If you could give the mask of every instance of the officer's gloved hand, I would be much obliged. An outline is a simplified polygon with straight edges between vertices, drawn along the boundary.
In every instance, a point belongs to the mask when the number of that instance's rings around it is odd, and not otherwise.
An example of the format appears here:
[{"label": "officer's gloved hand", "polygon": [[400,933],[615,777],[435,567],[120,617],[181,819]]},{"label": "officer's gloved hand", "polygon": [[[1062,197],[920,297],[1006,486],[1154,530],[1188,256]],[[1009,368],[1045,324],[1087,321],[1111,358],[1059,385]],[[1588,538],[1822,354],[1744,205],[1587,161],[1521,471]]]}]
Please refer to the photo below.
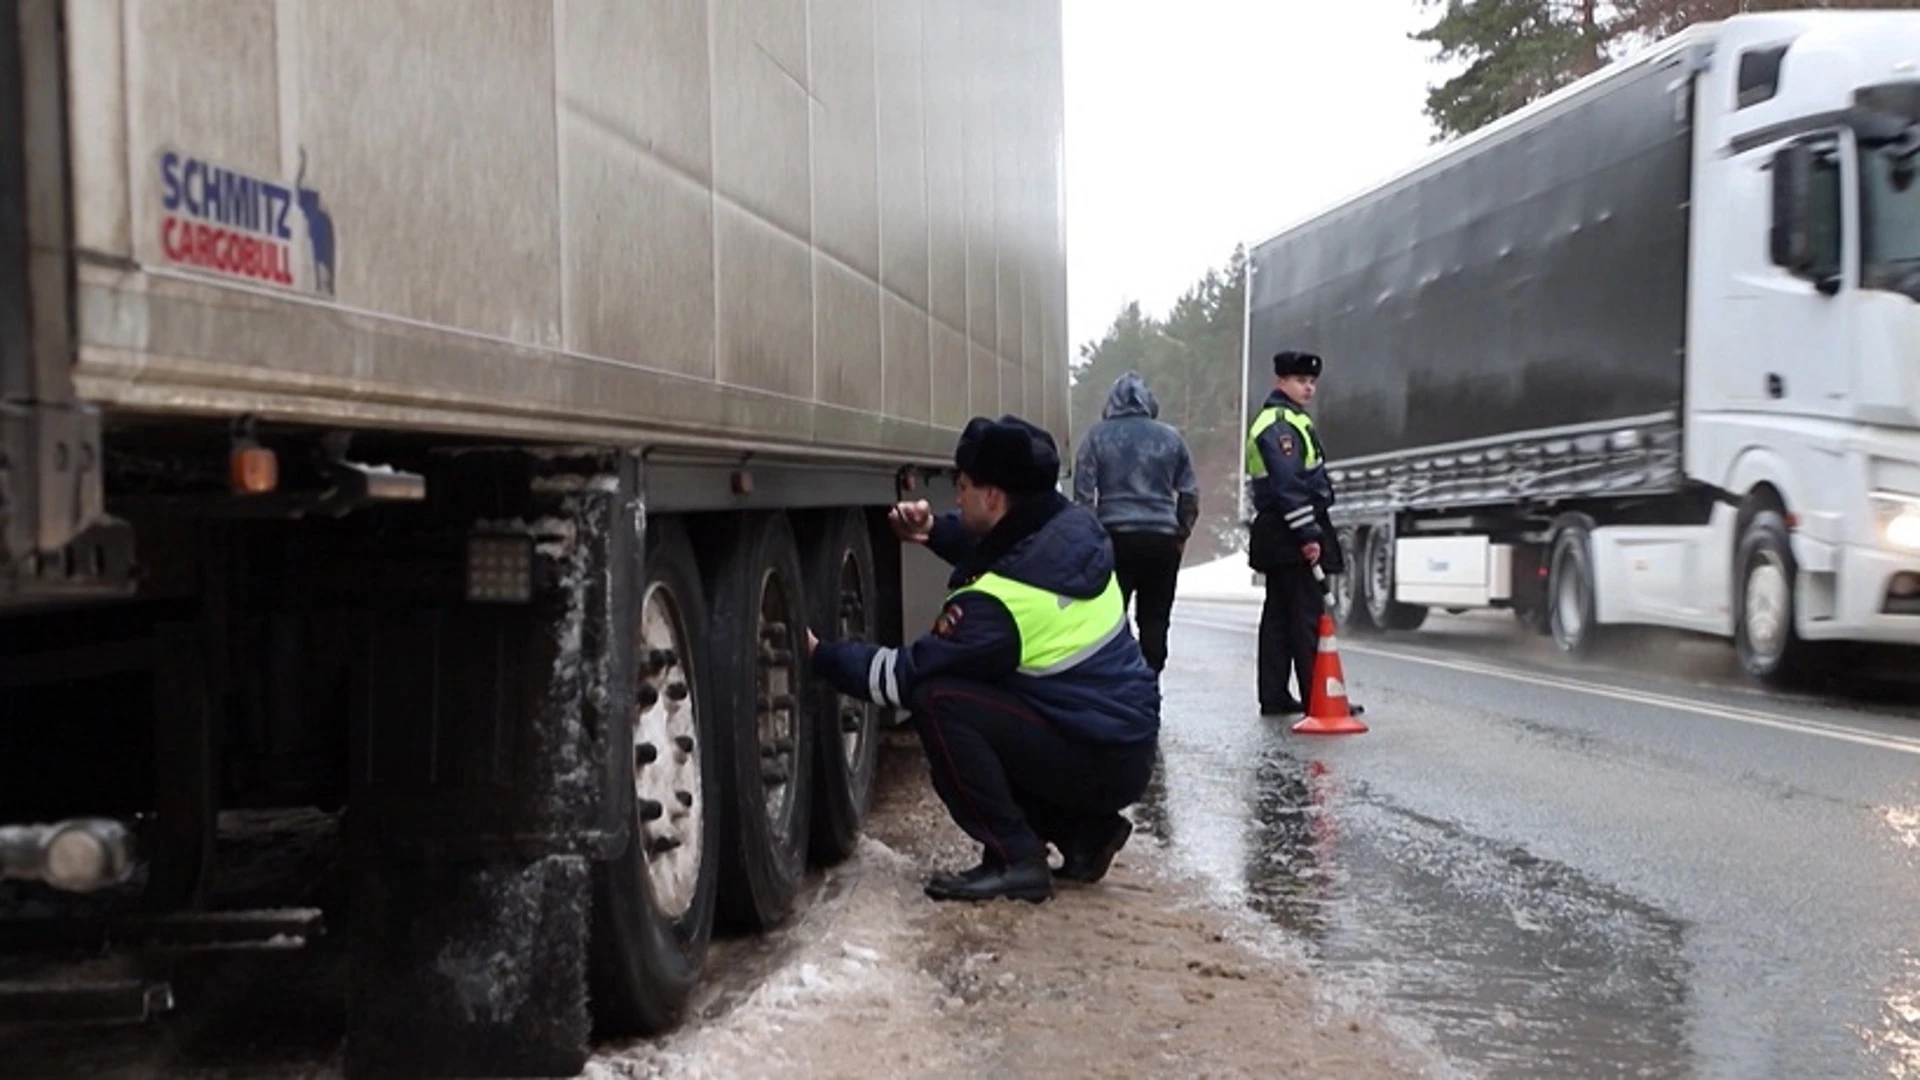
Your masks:
[{"label": "officer's gloved hand", "polygon": [[929,542],[934,521],[930,505],[926,500],[901,501],[889,512],[889,522],[897,538],[904,542],[923,544]]}]

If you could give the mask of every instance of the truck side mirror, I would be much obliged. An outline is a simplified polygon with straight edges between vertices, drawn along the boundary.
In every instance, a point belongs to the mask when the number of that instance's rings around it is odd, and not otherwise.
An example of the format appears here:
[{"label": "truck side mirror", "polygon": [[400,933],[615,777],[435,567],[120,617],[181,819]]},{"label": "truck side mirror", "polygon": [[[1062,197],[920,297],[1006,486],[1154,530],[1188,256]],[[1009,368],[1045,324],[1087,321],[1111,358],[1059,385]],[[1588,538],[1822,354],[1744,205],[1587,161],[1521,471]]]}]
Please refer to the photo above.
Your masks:
[{"label": "truck side mirror", "polygon": [[1795,274],[1803,274],[1812,269],[1814,258],[1810,225],[1814,160],[1812,148],[1806,144],[1796,144],[1777,151],[1772,162],[1772,207],[1771,256],[1774,263]]}]

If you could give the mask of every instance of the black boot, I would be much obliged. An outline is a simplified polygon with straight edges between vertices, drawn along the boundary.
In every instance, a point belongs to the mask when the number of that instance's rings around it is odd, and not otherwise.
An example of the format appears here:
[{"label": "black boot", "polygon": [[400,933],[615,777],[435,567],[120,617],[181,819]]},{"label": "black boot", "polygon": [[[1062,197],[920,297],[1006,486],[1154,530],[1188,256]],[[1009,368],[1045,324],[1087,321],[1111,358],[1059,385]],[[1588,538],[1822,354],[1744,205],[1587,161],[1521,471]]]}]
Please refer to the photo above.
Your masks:
[{"label": "black boot", "polygon": [[1116,813],[1102,828],[1090,830],[1073,849],[1063,851],[1063,865],[1055,875],[1059,879],[1083,883],[1097,882],[1106,875],[1117,852],[1122,849],[1133,831],[1133,825],[1124,817]]},{"label": "black boot", "polygon": [[968,886],[977,881],[982,880],[1004,871],[1006,864],[989,850],[982,848],[980,863],[967,870],[944,874],[938,874],[931,878],[927,888],[947,891]]},{"label": "black boot", "polygon": [[1041,852],[1010,864],[1002,864],[986,859],[978,866],[962,873],[935,877],[925,887],[926,895],[935,900],[984,900],[1007,898],[1039,902],[1052,897],[1052,876],[1045,854]]}]

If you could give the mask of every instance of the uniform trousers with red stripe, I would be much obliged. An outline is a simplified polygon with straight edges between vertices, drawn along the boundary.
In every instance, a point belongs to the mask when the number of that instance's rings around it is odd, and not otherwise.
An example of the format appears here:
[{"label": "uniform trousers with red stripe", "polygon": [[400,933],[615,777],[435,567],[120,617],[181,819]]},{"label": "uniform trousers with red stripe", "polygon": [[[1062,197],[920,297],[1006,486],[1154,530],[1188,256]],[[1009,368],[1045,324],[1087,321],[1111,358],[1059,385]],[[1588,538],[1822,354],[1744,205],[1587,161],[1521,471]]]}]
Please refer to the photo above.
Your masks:
[{"label": "uniform trousers with red stripe", "polygon": [[1108,837],[1119,811],[1141,799],[1154,766],[1156,739],[1133,744],[1099,744],[1076,737],[1039,714],[1018,695],[975,679],[933,678],[916,687],[909,703],[914,727],[927,753],[933,786],[958,827],[982,844],[987,862],[1014,863],[1043,852],[1049,842],[1064,853]]}]

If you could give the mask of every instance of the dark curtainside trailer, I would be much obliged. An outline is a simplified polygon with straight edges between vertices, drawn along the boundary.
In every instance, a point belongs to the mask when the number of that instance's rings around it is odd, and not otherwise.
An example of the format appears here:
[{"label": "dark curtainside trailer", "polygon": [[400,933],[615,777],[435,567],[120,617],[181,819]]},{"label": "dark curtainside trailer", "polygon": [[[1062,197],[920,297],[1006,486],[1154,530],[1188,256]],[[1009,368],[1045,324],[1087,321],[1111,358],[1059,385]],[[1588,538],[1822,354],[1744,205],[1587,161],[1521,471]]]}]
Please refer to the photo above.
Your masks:
[{"label": "dark curtainside trailer", "polygon": [[1266,358],[1282,348],[1313,349],[1328,360],[1314,411],[1334,464],[1371,466],[1346,475],[1346,510],[1438,508],[1580,493],[1670,489],[1679,483],[1678,442],[1687,306],[1691,132],[1682,58],[1641,67],[1450,151],[1379,188],[1260,244],[1252,252],[1247,411],[1254,412],[1272,384]]}]

